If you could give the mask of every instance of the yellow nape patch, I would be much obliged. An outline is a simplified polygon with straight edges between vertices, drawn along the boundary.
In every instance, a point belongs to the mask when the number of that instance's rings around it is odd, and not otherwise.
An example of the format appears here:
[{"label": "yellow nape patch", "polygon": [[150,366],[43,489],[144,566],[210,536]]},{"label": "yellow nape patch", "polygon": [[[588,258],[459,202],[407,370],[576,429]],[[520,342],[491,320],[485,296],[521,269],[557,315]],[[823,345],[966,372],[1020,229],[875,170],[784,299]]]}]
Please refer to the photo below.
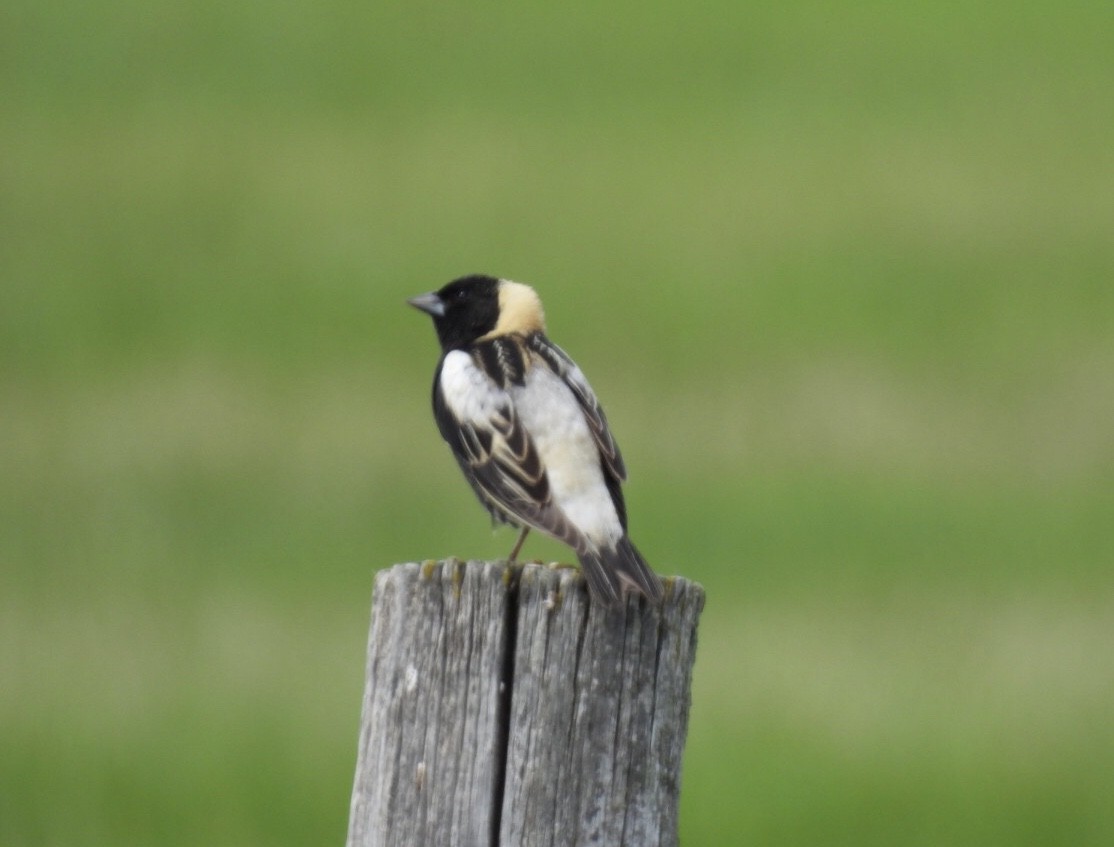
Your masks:
[{"label": "yellow nape patch", "polygon": [[527,334],[537,331],[545,332],[544,313],[540,299],[535,291],[528,285],[506,280],[501,280],[498,293],[500,310],[495,328],[479,340],[484,340],[507,334]]}]

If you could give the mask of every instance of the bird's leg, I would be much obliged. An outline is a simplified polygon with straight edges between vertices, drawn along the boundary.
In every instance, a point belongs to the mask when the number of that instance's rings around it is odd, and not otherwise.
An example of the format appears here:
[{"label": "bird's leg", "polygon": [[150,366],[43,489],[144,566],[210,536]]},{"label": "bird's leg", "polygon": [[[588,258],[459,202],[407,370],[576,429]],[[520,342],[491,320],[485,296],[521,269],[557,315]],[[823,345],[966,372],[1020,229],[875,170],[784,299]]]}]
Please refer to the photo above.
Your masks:
[{"label": "bird's leg", "polygon": [[521,548],[530,530],[530,526],[524,526],[508,558],[509,563],[514,563]]}]

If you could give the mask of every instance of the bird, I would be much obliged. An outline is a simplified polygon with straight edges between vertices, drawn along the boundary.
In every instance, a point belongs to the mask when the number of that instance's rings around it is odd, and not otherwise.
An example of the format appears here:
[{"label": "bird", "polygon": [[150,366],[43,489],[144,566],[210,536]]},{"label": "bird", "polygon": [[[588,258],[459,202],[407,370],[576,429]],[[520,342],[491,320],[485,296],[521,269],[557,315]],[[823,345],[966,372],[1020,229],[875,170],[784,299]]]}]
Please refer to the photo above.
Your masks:
[{"label": "bird", "polygon": [[611,608],[620,605],[632,593],[644,595],[651,603],[660,604],[664,595],[660,580],[630,540],[622,485],[627,476],[625,464],[598,399],[576,362],[547,337],[544,310],[537,292],[527,284],[475,273],[455,279],[438,290],[410,298],[407,303],[431,316],[441,350],[433,380],[432,403],[435,422],[476,496],[494,520],[522,530],[508,558],[513,563],[531,529],[565,543],[575,551],[593,599]]}]

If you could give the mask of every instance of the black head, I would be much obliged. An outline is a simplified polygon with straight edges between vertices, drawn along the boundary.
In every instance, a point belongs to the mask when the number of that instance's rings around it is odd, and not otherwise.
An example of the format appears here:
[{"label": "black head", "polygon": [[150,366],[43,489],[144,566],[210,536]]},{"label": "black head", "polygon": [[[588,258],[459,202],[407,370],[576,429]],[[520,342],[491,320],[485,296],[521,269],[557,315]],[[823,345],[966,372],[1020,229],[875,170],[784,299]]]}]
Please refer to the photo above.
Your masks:
[{"label": "black head", "polygon": [[471,275],[454,280],[437,291],[415,297],[407,301],[411,305],[427,313],[432,317],[439,341],[444,351],[462,348],[494,330],[499,319],[500,307],[499,291],[500,281],[493,277],[482,275]]}]

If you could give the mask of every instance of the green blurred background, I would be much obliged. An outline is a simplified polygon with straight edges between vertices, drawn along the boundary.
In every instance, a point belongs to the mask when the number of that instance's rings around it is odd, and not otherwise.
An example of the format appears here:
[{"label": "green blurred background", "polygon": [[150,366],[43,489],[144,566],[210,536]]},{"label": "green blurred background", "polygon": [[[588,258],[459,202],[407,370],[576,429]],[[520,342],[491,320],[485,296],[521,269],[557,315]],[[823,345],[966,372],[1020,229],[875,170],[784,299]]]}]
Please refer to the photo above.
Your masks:
[{"label": "green blurred background", "polygon": [[[0,18],[0,845],[339,845],[347,827],[372,573],[399,560],[505,556],[514,536],[492,530],[437,436],[427,402],[436,349],[429,322],[403,299],[477,270],[529,282],[543,294],[553,337],[580,361],[603,400],[630,465],[631,533],[654,565],[707,586],[681,805],[686,845],[1072,845],[1114,843],[1114,9],[1109,2],[726,3],[240,3],[107,0],[77,5],[8,0]],[[526,555],[568,559],[562,548],[531,538]]]}]

